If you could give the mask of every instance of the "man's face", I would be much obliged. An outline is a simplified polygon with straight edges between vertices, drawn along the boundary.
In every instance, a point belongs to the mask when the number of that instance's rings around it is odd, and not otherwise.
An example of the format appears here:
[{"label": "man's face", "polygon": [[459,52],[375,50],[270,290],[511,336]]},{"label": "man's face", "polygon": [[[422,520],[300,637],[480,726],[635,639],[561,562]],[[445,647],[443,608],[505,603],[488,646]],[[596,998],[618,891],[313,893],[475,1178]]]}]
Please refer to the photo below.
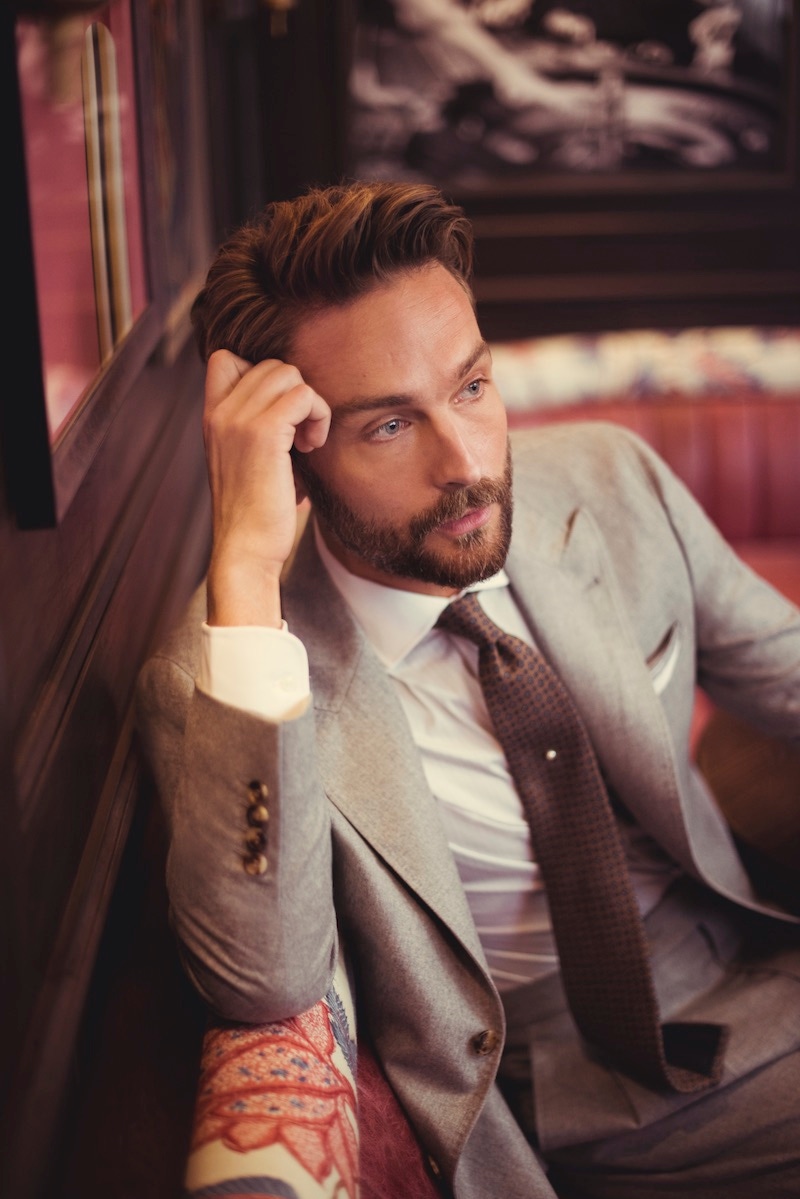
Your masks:
[{"label": "man's face", "polygon": [[326,309],[299,325],[290,359],[332,409],[331,430],[324,446],[308,455],[296,455],[299,475],[310,497],[328,548],[352,573],[393,587],[445,596],[496,572],[505,562],[511,531],[511,472],[505,411],[491,378],[491,355],[479,332],[470,300],[461,285],[440,265],[432,265],[401,276],[346,305]]}]

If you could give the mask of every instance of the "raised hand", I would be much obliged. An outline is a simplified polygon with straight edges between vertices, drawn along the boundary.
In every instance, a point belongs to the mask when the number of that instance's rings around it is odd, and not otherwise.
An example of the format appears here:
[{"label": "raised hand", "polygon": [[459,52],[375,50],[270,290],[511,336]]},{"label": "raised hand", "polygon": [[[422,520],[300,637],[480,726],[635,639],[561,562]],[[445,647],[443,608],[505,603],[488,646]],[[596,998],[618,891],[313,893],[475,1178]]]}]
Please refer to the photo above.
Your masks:
[{"label": "raised hand", "polygon": [[215,625],[264,625],[278,627],[281,622],[279,590],[280,573],[292,549],[297,531],[297,496],[290,452],[293,446],[304,454],[322,446],[327,438],[331,414],[327,403],[305,383],[297,367],[272,358],[253,365],[224,349],[210,356],[207,366],[203,428],[212,501],[213,543],[208,575],[208,623]]}]

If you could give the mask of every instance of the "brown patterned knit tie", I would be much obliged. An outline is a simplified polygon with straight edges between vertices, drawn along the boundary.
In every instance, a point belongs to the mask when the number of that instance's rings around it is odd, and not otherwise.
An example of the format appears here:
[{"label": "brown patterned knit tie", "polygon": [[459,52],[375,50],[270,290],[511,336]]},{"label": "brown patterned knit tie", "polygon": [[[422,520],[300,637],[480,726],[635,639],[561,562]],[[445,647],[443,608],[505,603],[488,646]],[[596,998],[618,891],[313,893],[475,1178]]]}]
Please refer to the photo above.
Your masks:
[{"label": "brown patterned knit tie", "polygon": [[647,941],[612,809],[585,726],[566,688],[541,655],[520,640],[501,631],[485,614],[474,593],[452,601],[439,618],[438,626],[478,645],[480,678],[489,713],[530,824],[534,855],[544,878],[565,993],[575,1022],[587,1040],[609,1053],[613,1063],[651,1085],[687,1092],[702,1090],[720,1081],[727,1030],[723,1026],[699,1023],[661,1024],[649,962]]}]

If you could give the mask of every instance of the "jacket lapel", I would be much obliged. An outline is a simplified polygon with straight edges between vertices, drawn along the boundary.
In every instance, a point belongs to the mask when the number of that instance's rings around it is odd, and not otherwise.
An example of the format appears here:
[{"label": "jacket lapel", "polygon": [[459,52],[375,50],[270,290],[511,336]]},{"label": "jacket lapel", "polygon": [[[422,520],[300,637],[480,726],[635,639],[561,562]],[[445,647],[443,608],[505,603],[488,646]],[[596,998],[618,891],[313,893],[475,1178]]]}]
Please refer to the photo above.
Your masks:
[{"label": "jacket lapel", "polygon": [[381,857],[451,929],[471,953],[483,964],[483,956],[456,868],[405,715],[390,682],[321,563],[314,544],[313,531],[309,525],[304,534],[283,593],[284,613],[290,630],[301,639],[308,649],[316,724],[317,766],[329,799]]},{"label": "jacket lapel", "polygon": [[562,527],[533,511],[515,513],[515,532],[507,567],[514,594],[543,652],[564,680],[585,721],[608,783],[637,819],[677,860],[692,860],[681,812],[681,799],[666,719],[606,561],[601,537],[588,513],[577,508]]},{"label": "jacket lapel", "polygon": [[[696,854],[690,841],[668,724],[607,560],[601,536],[588,512],[577,508],[562,524],[521,505],[515,510],[514,535],[506,569],[517,601],[541,649],[566,683],[585,721],[608,783],[637,821],[677,860],[693,871]],[[317,725],[318,765],[331,801],[378,853],[450,927],[479,961],[483,959],[458,875],[402,709],[390,683],[318,559],[310,526],[303,537],[283,596],[287,622],[308,648]],[[734,890],[747,886],[737,869]]]}]

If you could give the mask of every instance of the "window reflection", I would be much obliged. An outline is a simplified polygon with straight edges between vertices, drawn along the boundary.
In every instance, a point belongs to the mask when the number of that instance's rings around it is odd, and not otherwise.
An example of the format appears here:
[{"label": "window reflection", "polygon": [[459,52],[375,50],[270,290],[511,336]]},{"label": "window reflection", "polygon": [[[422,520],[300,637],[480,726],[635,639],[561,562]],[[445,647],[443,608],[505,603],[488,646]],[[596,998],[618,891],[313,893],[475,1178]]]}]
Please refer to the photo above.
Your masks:
[{"label": "window reflection", "polygon": [[46,402],[51,441],[55,441],[77,409],[95,377],[146,305],[138,158],[130,0],[118,0],[88,17],[84,14],[48,19],[20,18],[17,22],[17,49]]}]

